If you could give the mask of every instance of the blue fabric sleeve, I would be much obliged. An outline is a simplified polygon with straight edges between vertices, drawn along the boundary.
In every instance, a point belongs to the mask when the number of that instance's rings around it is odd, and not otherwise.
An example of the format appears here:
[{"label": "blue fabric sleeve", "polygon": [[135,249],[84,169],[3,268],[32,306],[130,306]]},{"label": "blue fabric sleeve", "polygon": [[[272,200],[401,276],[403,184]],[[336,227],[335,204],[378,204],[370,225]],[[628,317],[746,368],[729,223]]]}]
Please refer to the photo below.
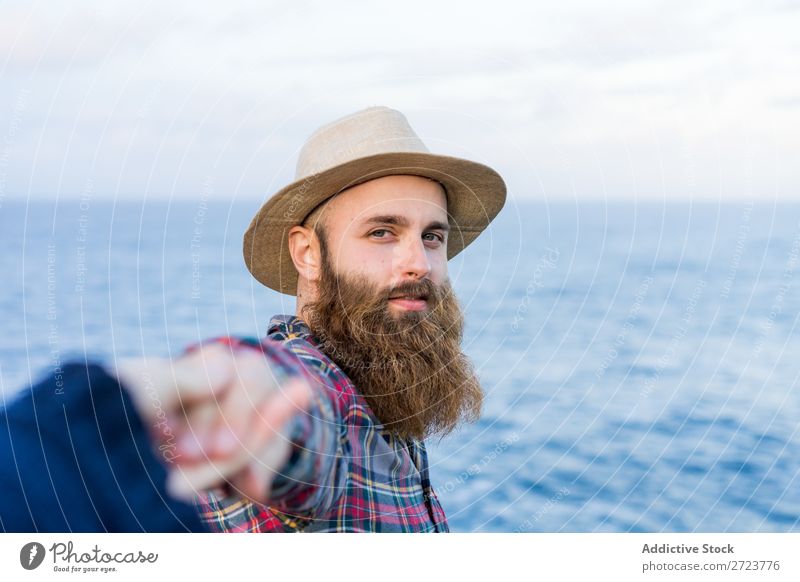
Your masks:
[{"label": "blue fabric sleeve", "polygon": [[166,469],[157,456],[145,427],[125,389],[98,364],[69,363],[60,370],[19,394],[0,411],[0,530],[11,532],[164,532],[207,531],[192,505],[171,498],[166,491]]}]

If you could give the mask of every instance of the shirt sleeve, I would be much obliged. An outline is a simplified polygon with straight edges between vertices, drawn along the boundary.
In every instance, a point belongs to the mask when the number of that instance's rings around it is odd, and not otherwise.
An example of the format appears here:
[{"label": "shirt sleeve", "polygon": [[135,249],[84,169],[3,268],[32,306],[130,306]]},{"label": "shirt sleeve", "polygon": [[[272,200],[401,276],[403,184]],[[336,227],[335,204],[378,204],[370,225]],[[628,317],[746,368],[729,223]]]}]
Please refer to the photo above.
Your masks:
[{"label": "shirt sleeve", "polygon": [[312,519],[326,512],[340,497],[346,486],[349,448],[343,418],[343,404],[332,381],[310,360],[286,347],[283,343],[271,339],[237,338],[226,337],[211,340],[229,345],[234,349],[256,349],[263,353],[279,385],[289,379],[300,376],[306,379],[312,387],[312,396],[308,408],[292,417],[285,432],[291,441],[291,451],[288,461],[278,472],[272,483],[266,506],[250,502],[223,487],[201,494],[198,499],[201,518],[214,529],[224,531],[250,531],[280,528],[279,521],[285,526]]}]

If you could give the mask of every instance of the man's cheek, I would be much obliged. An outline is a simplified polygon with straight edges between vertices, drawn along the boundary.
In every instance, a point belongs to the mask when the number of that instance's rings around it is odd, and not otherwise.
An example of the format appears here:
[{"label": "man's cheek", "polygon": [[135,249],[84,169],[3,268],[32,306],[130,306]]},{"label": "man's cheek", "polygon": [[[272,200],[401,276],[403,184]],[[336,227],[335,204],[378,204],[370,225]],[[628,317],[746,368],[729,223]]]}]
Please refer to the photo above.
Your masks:
[{"label": "man's cheek", "polygon": [[445,253],[441,253],[433,263],[432,270],[430,277],[437,287],[441,287],[447,283],[449,279],[447,257]]},{"label": "man's cheek", "polygon": [[371,290],[373,295],[380,295],[383,291],[391,288],[391,278],[390,274],[385,274],[368,264],[364,264],[361,268],[354,272],[348,274],[347,278],[349,282],[360,287],[362,291]]}]

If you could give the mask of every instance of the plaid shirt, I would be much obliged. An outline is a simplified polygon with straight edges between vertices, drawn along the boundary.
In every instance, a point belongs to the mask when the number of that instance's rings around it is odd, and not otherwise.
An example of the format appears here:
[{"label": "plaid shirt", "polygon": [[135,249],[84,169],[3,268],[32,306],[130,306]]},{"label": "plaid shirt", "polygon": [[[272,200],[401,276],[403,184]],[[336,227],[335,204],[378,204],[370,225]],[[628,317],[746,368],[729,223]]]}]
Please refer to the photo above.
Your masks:
[{"label": "plaid shirt", "polygon": [[318,349],[318,343],[305,323],[295,316],[278,315],[271,318],[267,338],[263,340],[230,338],[217,339],[235,347],[244,346],[261,349],[279,380],[295,374],[306,376],[315,388],[309,411],[294,416],[289,426],[292,449],[290,457],[273,481],[268,506],[257,504],[220,488],[207,492],[196,499],[201,518],[214,531],[257,532],[449,532],[444,512],[431,486],[426,448],[423,441],[398,439],[383,428],[363,397],[340,368]]}]

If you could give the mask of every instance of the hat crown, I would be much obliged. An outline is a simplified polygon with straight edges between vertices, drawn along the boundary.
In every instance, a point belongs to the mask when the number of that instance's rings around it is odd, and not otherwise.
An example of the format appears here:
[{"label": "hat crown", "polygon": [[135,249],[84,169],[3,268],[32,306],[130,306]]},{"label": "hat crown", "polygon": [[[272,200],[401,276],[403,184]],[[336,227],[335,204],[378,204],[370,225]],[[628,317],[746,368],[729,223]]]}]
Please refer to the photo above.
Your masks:
[{"label": "hat crown", "polygon": [[364,109],[334,121],[321,127],[310,136],[300,151],[296,168],[295,179],[302,179],[347,162],[376,154],[399,152],[429,153],[428,149],[411,127],[405,116],[399,111],[383,106],[377,106]]}]

